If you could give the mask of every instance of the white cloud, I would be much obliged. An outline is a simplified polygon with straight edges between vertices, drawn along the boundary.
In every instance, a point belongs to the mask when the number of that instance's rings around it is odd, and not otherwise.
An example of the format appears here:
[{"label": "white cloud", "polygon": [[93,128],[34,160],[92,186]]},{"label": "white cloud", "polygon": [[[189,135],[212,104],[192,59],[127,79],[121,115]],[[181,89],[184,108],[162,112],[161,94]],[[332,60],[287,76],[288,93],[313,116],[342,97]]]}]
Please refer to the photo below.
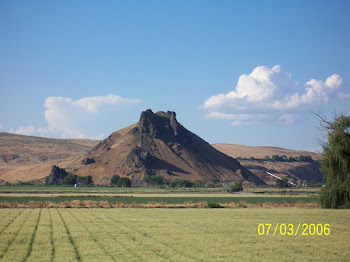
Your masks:
[{"label": "white cloud", "polygon": [[282,123],[288,124],[292,124],[295,120],[295,117],[293,115],[289,114],[284,114],[280,116],[279,119],[280,121],[281,119]]},{"label": "white cloud", "polygon": [[86,134],[86,130],[91,127],[107,114],[114,113],[122,110],[128,105],[139,103],[141,101],[137,99],[129,99],[114,95],[86,97],[76,100],[70,98],[60,97],[48,97],[45,101],[44,106],[46,109],[44,113],[47,126],[45,127],[36,128],[32,125],[27,127],[20,127],[16,130],[10,127],[9,132],[18,134],[27,135],[54,136],[59,136],[68,138],[81,138],[88,137]]},{"label": "white cloud", "polygon": [[[311,106],[327,103],[336,91],[339,90],[343,83],[343,79],[338,74],[334,74],[329,77],[323,82],[319,80],[313,79],[305,83],[304,89],[298,92],[298,83],[292,79],[291,73],[282,73],[279,64],[271,68],[264,66],[258,66],[248,75],[244,74],[240,76],[235,89],[225,94],[220,94],[212,96],[205,101],[203,107],[208,111],[207,118],[214,118],[232,120],[234,125],[249,123],[260,123],[256,116],[267,115],[271,118],[279,114],[278,118],[274,117],[275,121],[280,120],[280,123],[290,124],[295,121],[293,114],[296,110],[301,110]],[[348,98],[348,94],[338,92],[338,96],[343,99]]]},{"label": "white cloud", "polygon": [[[15,131],[12,133],[23,135],[33,135],[36,131],[35,127],[31,125],[32,126],[22,127],[22,126],[20,127]],[[10,130],[13,131],[13,130],[14,129]]]},{"label": "white cloud", "polygon": [[[15,128],[11,128],[7,131],[10,133],[22,135],[37,135],[44,136],[44,135],[49,133],[50,132],[46,129],[48,128],[40,128],[36,129],[35,126],[31,125],[26,127],[20,126],[20,127],[16,129]],[[1,124],[0,126],[0,131],[1,129]],[[5,128],[2,129],[5,130]],[[46,130],[45,132],[43,131]]]},{"label": "white cloud", "polygon": [[114,95],[103,96],[87,97],[76,100],[72,100],[71,98],[57,97],[48,97],[43,105],[46,107],[45,116],[48,126],[39,130],[42,133],[52,132],[60,134],[64,137],[85,137],[82,127],[98,117],[104,112],[108,110],[121,110],[125,105],[135,104],[141,102],[137,99],[129,99]]},{"label": "white cloud", "polygon": [[325,82],[320,81],[315,79],[312,79],[305,84],[305,90],[303,94],[296,93],[290,96],[286,96],[286,97],[279,101],[275,101],[272,105],[273,108],[280,109],[297,108],[304,105],[310,105],[318,103],[327,103],[329,99],[330,94],[341,86],[343,80],[339,75],[335,74],[327,78]]},{"label": "white cloud", "polygon": [[281,75],[281,67],[277,65],[271,68],[264,66],[259,66],[254,69],[252,73],[248,75],[244,74],[240,76],[235,90],[228,92],[230,93],[216,95],[211,97],[204,102],[204,109],[216,109],[224,107],[234,107],[240,109],[244,109],[249,106],[266,106],[266,102],[271,101],[278,92],[278,88],[288,86],[288,88],[294,87],[298,84],[292,80],[291,74],[285,73]]},{"label": "white cloud", "polygon": [[0,125],[0,132],[3,132],[5,130],[5,126],[1,124]]},{"label": "white cloud", "polygon": [[37,133],[41,136],[45,136],[49,134],[50,132],[50,130],[46,127],[44,128],[39,128],[37,129]]}]

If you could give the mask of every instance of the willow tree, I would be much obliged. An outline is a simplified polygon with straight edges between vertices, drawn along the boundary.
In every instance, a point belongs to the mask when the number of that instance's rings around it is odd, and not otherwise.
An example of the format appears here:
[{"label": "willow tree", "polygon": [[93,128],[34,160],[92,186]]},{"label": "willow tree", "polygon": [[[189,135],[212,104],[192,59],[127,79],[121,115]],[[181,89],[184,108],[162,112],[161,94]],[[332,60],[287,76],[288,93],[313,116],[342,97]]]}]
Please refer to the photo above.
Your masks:
[{"label": "willow tree", "polygon": [[321,171],[323,172],[326,183],[324,188],[322,188],[320,195],[321,206],[324,208],[350,208],[350,116],[339,115],[335,117],[331,123],[322,118],[323,124],[327,131],[328,141],[323,146],[323,150],[324,154],[321,167]]}]

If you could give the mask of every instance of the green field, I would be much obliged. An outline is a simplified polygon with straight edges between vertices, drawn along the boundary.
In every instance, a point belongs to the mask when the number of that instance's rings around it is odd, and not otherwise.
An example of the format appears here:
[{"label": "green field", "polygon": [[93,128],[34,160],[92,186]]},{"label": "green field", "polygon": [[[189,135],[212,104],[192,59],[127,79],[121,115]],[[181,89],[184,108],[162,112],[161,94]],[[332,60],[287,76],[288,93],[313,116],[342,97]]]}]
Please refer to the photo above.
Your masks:
[{"label": "green field", "polygon": [[[261,208],[249,209],[130,209],[0,209],[0,261],[349,261],[350,253],[350,231],[349,224],[350,210],[332,210],[292,208],[284,209],[265,209]],[[330,224],[330,235],[301,235],[301,231],[296,236],[282,235],[278,233],[273,236],[272,229],[269,235],[258,235],[258,227],[260,223],[264,224],[269,223],[274,226],[278,223],[282,223],[298,225],[297,223]]]},{"label": "green field", "polygon": [[18,196],[14,197],[6,196],[0,196],[0,202],[19,203],[26,204],[32,201],[40,203],[50,202],[57,203],[76,200],[81,201],[106,201],[110,203],[140,204],[155,203],[178,204],[189,202],[194,203],[204,202],[211,203],[219,203],[223,204],[232,203],[238,203],[242,201],[248,204],[278,203],[297,203],[301,202],[306,203],[313,203],[318,202],[318,197],[280,197],[272,196],[266,197],[244,196],[222,196],[224,197],[216,196],[206,197],[198,195],[196,196],[183,196],[180,194],[174,197],[158,196],[112,196],[47,196],[43,197],[33,196]]},{"label": "green field", "polygon": [[[163,205],[186,205],[186,207],[198,207],[197,203],[202,203],[199,207],[205,206],[205,203],[216,203],[233,206],[243,202],[243,205],[257,205],[268,204],[306,206],[309,204],[314,207],[318,205],[318,194],[302,189],[297,189],[279,194],[275,192],[271,193],[268,189],[258,189],[260,193],[247,192],[239,193],[226,193],[218,191],[221,188],[202,188],[189,190],[184,188],[170,189],[146,188],[120,188],[80,187],[76,188],[72,187],[54,186],[0,186],[0,207],[97,207],[102,205],[105,207],[120,207],[120,205],[130,205],[127,207],[136,207],[136,205],[144,207],[148,204],[157,203]],[[263,190],[267,190],[267,193],[261,193]],[[73,206],[69,202],[74,202]]]},{"label": "green field", "polygon": [[[28,193],[26,194],[38,193],[49,194],[47,193],[62,194],[81,194],[85,193],[90,194],[92,193],[97,194],[117,194],[139,193],[156,194],[163,193],[161,194],[184,193],[222,193],[222,187],[206,188],[173,188],[137,187],[127,187],[123,188],[117,187],[101,187],[93,186],[89,187],[83,186],[75,188],[73,186],[41,185],[0,185],[0,193]],[[311,194],[318,194],[321,188],[296,188],[280,189],[271,187],[263,188],[250,188],[248,187],[243,190],[247,192],[265,194],[281,194],[281,193],[289,195]]]}]

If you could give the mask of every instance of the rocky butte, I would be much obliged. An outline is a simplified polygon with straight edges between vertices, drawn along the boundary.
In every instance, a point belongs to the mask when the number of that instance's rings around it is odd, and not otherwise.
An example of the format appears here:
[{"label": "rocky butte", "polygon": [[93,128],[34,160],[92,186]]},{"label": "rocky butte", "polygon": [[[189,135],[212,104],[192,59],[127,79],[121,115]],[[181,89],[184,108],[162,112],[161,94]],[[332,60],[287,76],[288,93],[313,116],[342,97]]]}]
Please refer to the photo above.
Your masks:
[{"label": "rocky butte", "polygon": [[205,183],[227,183],[231,181],[240,181],[246,183],[262,185],[266,183],[245,168],[237,160],[218,151],[205,141],[182,126],[176,119],[176,113],[171,111],[154,113],[149,109],[142,112],[138,122],[130,126],[115,132],[97,145],[86,155],[74,161],[66,167],[66,171],[82,176],[92,175],[95,184],[108,184],[109,179],[115,174],[124,177],[128,177],[134,185],[142,185],[146,175],[159,174],[171,180],[177,178],[192,181],[198,179]]}]

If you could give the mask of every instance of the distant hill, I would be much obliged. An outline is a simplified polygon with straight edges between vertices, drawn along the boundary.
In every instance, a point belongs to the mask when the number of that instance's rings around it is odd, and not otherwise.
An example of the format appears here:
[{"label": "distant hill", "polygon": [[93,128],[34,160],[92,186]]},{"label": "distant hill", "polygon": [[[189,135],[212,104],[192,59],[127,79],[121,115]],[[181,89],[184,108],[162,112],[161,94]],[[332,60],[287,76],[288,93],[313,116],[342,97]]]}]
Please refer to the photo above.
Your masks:
[{"label": "distant hill", "polygon": [[[197,173],[196,178],[200,179],[201,166],[205,161],[209,161],[203,152],[199,162],[195,162],[189,151],[202,152],[203,148],[208,148],[207,143],[187,130],[188,134],[196,137],[195,141],[200,141],[201,146],[185,145],[186,151],[181,147],[180,143],[168,140],[158,136],[169,131],[180,129],[180,124],[170,121],[171,116],[167,117],[165,112],[160,112],[154,116],[165,115],[165,129],[158,130],[159,134],[153,134],[154,138],[150,139],[142,138],[142,132],[137,131],[140,124],[142,128],[146,128],[145,124],[136,123],[112,134],[104,141],[84,139],[61,139],[27,136],[5,133],[0,133],[0,181],[8,181],[12,182],[21,181],[40,180],[48,175],[53,165],[67,168],[72,172],[77,172],[82,175],[88,175],[93,165],[81,164],[84,159],[91,158],[95,159],[96,178],[103,182],[103,175],[99,179],[97,174],[107,172],[109,176],[115,172],[119,172],[118,168],[123,166],[126,175],[130,173],[135,167],[135,174],[139,174],[145,167],[143,162],[151,158],[142,149],[141,145],[154,151],[151,155],[158,150],[157,157],[164,156],[171,165],[161,162],[147,166],[147,172],[158,172],[171,178],[186,178],[188,163],[195,167]],[[323,175],[319,170],[320,166],[319,162],[322,158],[322,154],[303,151],[298,151],[275,147],[255,147],[227,144],[213,144],[214,148],[227,155],[238,160],[243,166],[269,184],[274,184],[276,179],[266,174],[266,170],[293,181],[294,176],[298,181],[319,182],[323,181]],[[298,161],[279,161],[271,160],[273,155],[297,158],[301,155],[311,157],[314,162]],[[151,120],[148,124],[149,132],[154,133],[156,127]],[[114,154],[106,154],[110,150]],[[269,156],[270,160],[266,160],[265,156]],[[208,168],[206,172],[212,172]],[[157,150],[152,149],[155,145]],[[176,165],[180,169],[175,169]],[[236,163],[235,159],[231,162]]]},{"label": "distant hill", "polygon": [[37,178],[38,174],[31,174],[31,169],[35,173],[46,172],[45,165],[50,169],[52,165],[58,161],[66,160],[71,157],[76,157],[88,152],[94,146],[99,142],[98,140],[82,139],[58,139],[20,135],[0,132],[0,180],[12,181],[21,180],[26,181],[33,177]]},{"label": "distant hill", "polygon": [[[214,144],[213,147],[226,154],[239,160],[241,164],[247,168],[266,182],[271,185],[275,184],[276,179],[266,173],[268,171],[274,174],[292,181],[293,181],[294,176],[297,181],[317,182],[323,182],[323,175],[320,171],[320,161],[322,158],[322,154],[305,151],[300,151],[274,147],[263,146],[257,147],[229,144]],[[312,161],[307,161],[310,159],[299,160],[300,155],[311,157]],[[274,156],[279,156],[276,161],[272,157]],[[286,160],[281,160],[284,155]]]},{"label": "distant hill", "polygon": [[150,109],[142,112],[138,123],[113,133],[107,138],[94,147],[89,153],[74,161],[70,165],[66,166],[66,170],[81,176],[92,175],[94,181],[100,184],[107,183],[109,178],[115,174],[131,179],[134,185],[142,184],[146,175],[159,174],[166,178],[172,180],[176,178],[192,181],[198,179],[205,183],[221,183],[240,180],[245,183],[260,184],[266,184],[247,169],[240,165],[238,161],[220,152],[196,135],[189,131],[179,123],[177,122],[175,112],[161,112],[153,113]]}]

